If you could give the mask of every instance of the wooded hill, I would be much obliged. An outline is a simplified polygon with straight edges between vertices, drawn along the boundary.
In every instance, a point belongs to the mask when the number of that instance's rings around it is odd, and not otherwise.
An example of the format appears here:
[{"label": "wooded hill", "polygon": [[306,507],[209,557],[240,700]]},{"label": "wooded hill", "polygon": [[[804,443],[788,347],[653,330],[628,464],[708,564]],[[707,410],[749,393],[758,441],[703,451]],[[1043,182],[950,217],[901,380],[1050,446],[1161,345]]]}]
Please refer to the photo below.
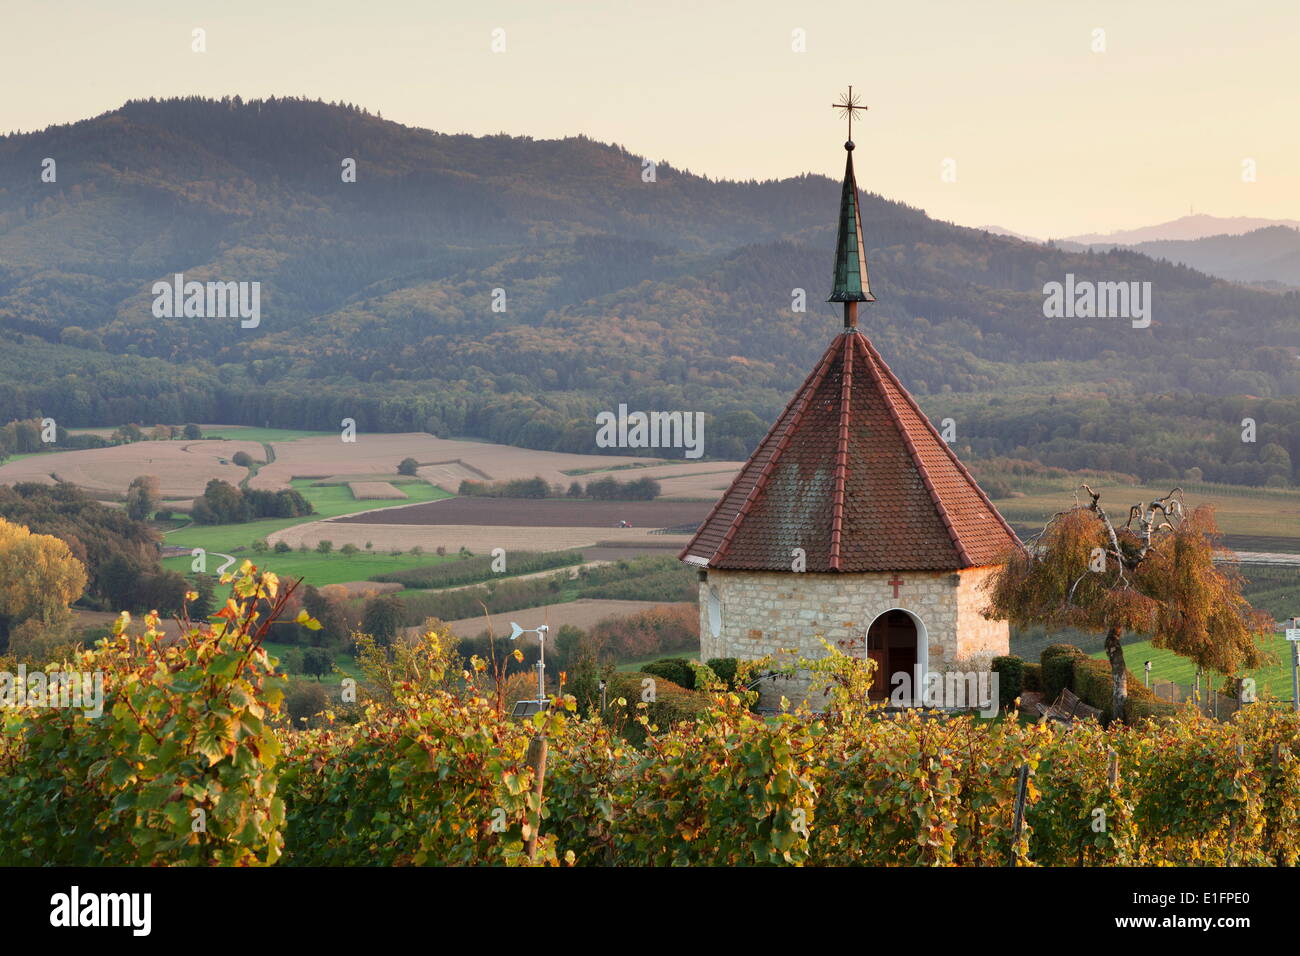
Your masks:
[{"label": "wooded hill", "polygon": [[[653,184],[642,181],[642,157],[587,139],[450,136],[388,122],[355,107],[292,99],[254,101],[185,99],[134,102],[90,120],[0,139],[0,328],[9,343],[0,355],[0,420],[53,414],[65,427],[204,420],[326,429],[351,416],[363,430],[426,430],[556,450],[595,451],[593,414],[614,407],[708,411],[707,455],[735,458],[753,446],[840,325],[826,304],[839,184],[820,175],[747,183],[716,181],[659,162]],[[1300,449],[1299,295],[1256,292],[1129,251],[1073,253],[935,221],[919,210],[866,192],[861,206],[877,302],[863,310],[863,329],[936,419],[984,394],[1015,397],[1015,415],[1036,407],[1048,440],[1073,441],[1099,400],[1113,406],[1104,444],[1121,458],[1128,448],[1138,474],[1197,464],[1254,464],[1266,444],[1286,452],[1257,474],[1293,482]],[[1046,319],[1041,287],[1069,273],[1079,280],[1153,282],[1155,315],[1149,329],[1133,329],[1126,319]],[[237,319],[153,317],[151,286],[179,272],[189,280],[261,281],[261,324],[244,330]],[[985,413],[959,421],[959,434],[977,446],[1009,446],[1009,420]],[[1241,419],[1213,397],[1257,396],[1258,444],[1231,443]],[[1178,465],[1149,438],[1176,429]],[[340,163],[357,159],[357,182],[342,183]],[[790,310],[795,288],[807,290],[808,312]],[[45,157],[57,161],[57,182],[40,181]],[[809,143],[810,161],[840,145]],[[490,308],[497,288],[505,290],[507,312]],[[1177,413],[1159,417],[1170,395]]]}]

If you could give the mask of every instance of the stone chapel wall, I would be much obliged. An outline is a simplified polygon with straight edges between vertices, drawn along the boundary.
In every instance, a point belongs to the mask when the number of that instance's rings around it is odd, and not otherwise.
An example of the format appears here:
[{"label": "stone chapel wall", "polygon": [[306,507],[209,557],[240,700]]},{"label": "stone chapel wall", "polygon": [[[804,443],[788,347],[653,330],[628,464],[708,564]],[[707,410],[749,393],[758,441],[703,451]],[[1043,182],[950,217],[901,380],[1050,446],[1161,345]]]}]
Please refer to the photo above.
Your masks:
[{"label": "stone chapel wall", "polygon": [[[927,670],[949,670],[959,663],[978,662],[981,669],[993,655],[1007,653],[1008,633],[1006,622],[986,622],[978,612],[984,603],[978,589],[989,569],[974,569],[963,572],[899,572],[899,596],[894,598],[893,573],[834,574],[725,571],[710,568],[699,592],[702,660],[721,656],[751,659],[792,651],[797,656],[816,658],[826,654],[819,637],[846,653],[865,654],[865,636],[873,619],[894,607],[910,611],[923,623]],[[807,679],[763,683],[759,688],[762,706],[776,707],[782,693],[794,704],[808,694]],[[715,612],[719,628],[714,634]]]}]

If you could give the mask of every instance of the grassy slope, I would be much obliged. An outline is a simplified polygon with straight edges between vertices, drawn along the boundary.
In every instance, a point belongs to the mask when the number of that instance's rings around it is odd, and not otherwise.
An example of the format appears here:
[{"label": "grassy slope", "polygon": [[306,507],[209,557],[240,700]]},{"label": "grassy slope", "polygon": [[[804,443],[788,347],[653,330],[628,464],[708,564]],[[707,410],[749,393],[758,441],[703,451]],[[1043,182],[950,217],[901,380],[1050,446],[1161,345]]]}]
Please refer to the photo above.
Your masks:
[{"label": "grassy slope", "polygon": [[[1186,685],[1194,685],[1196,668],[1193,662],[1170,651],[1153,648],[1149,641],[1125,643],[1124,650],[1127,667],[1136,675],[1142,677],[1144,661],[1152,660],[1152,679],[1171,681]],[[1291,645],[1279,631],[1262,642],[1265,650],[1274,657],[1274,662],[1242,675],[1255,678],[1257,694],[1262,698],[1267,695],[1287,700],[1291,699]],[[1202,689],[1221,686],[1222,678],[1217,676],[1208,681],[1203,678]],[[1093,657],[1104,658],[1104,652],[1097,652]]]}]

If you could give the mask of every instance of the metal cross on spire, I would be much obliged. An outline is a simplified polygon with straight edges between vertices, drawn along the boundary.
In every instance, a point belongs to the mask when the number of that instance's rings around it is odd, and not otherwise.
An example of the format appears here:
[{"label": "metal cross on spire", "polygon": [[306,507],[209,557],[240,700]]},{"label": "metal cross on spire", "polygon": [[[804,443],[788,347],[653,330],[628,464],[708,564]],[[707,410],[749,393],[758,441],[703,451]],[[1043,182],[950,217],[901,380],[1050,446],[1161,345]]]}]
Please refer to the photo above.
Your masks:
[{"label": "metal cross on spire", "polygon": [[847,116],[848,122],[848,141],[852,143],[852,126],[854,111],[867,111],[868,107],[860,104],[858,97],[853,94],[853,89],[850,84],[847,92],[840,102],[832,104],[833,108],[839,110],[841,118]]}]

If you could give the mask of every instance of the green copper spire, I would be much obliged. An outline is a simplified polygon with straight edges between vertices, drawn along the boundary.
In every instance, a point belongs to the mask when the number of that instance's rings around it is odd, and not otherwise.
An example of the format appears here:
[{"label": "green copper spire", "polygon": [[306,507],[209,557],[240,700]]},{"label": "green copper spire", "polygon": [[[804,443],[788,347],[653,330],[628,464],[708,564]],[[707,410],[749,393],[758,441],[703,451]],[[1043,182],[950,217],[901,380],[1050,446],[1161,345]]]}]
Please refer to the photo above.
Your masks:
[{"label": "green copper spire", "polygon": [[853,142],[845,143],[847,154],[839,217],[833,287],[828,302],[875,302],[869,287],[868,271],[863,242],[861,218],[852,158]]},{"label": "green copper spire", "polygon": [[864,251],[860,210],[852,158],[854,147],[852,139],[852,122],[856,111],[865,111],[869,108],[861,104],[849,85],[847,94],[832,107],[848,120],[848,139],[844,146],[847,154],[839,217],[834,280],[829,302],[845,303],[845,328],[850,329],[856,326],[856,303],[876,301],[870,292],[866,259]]}]

